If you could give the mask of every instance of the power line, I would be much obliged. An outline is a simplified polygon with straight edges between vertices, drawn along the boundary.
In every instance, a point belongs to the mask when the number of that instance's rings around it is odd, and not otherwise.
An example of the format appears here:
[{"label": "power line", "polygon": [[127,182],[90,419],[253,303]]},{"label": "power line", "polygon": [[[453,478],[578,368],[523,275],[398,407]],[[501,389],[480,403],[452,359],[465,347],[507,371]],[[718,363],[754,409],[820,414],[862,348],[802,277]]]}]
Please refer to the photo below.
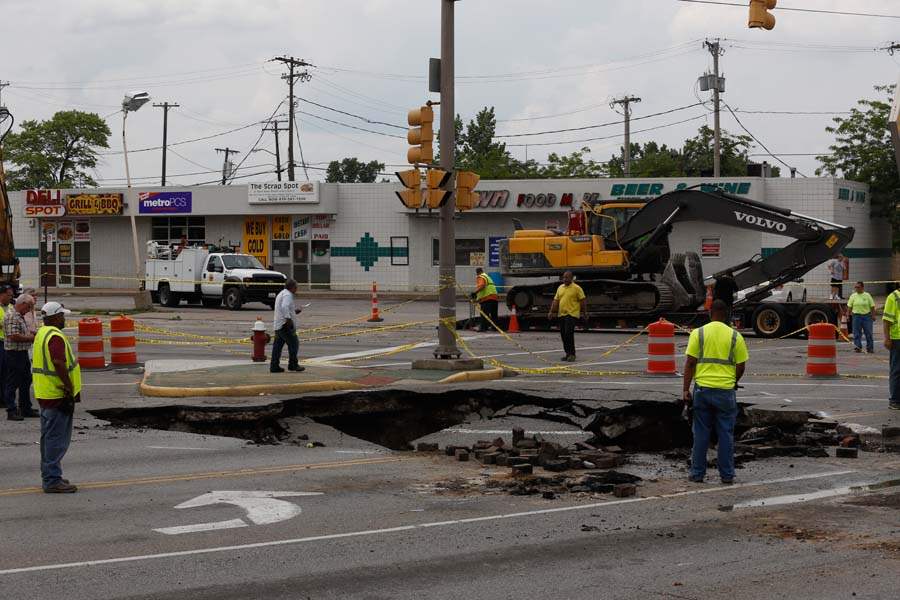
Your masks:
[{"label": "power line", "polygon": [[365,121],[366,123],[373,124],[382,125],[403,130],[407,130],[407,127],[393,124],[381,121],[372,120],[360,115],[338,109],[312,101],[302,97],[297,96],[297,99],[321,108]]},{"label": "power line", "polygon": [[730,112],[737,123],[749,136],[773,158],[774,158],[786,167],[792,171],[795,171],[805,178],[807,177],[806,175],[787,163],[777,155],[771,152],[751,131],[746,128],[732,109],[727,103],[723,103],[726,108]]},{"label": "power line", "polygon": [[294,131],[296,135],[298,147],[299,153],[300,151],[301,164],[304,170],[304,176],[308,182],[309,178],[307,168],[304,157],[301,143],[299,129],[299,125],[295,119],[294,124]]},{"label": "power line", "polygon": [[[801,8],[777,6],[775,10],[838,15],[900,19],[900,15],[894,15],[856,12]],[[716,0],[676,0],[681,2],[703,4],[742,7],[740,8],[747,8],[747,3],[728,2]]]},{"label": "power line", "polygon": [[[253,127],[266,122],[266,120],[258,121],[239,127],[206,136],[175,142],[168,144],[169,147],[208,140]],[[129,154],[159,150],[163,146],[154,146],[130,150]],[[122,151],[112,151],[97,154],[101,156],[106,156],[119,155],[123,153]]]},{"label": "power line", "polygon": [[352,125],[320,116],[309,112],[298,110],[298,113],[324,121],[360,131],[384,136],[399,139],[406,139],[406,137],[364,128]]},{"label": "power line", "polygon": [[[308,81],[313,77],[305,69],[308,67],[315,67],[315,65],[293,57],[279,56],[270,60],[279,62],[288,67],[289,72],[280,77],[288,82],[289,89],[288,102],[289,102],[288,129],[290,130],[294,129],[295,113],[295,85],[297,81],[304,82]],[[295,181],[295,167],[293,151],[293,137],[289,135],[288,142],[288,181]],[[297,72],[298,67],[305,70]]]},{"label": "power line", "polygon": [[[240,169],[243,164],[256,148],[267,130],[263,129],[249,151],[250,152],[245,153],[244,157],[238,164],[233,173]],[[275,108],[270,116],[263,123],[269,123],[274,117],[284,103],[286,99],[282,99]],[[279,173],[280,171],[280,165],[279,167]]]},{"label": "power line", "polygon": [[[507,147],[534,147],[569,144],[576,143],[582,143],[620,138],[619,134],[607,136],[564,141],[548,142],[521,144],[507,144]],[[707,115],[699,115],[686,119],[657,126],[631,132],[632,133],[640,133],[652,131],[702,119],[706,119]]]},{"label": "power line", "polygon": [[[580,131],[617,125],[624,124],[624,120],[615,121],[578,127],[543,131],[528,133],[511,134],[495,135],[494,138],[513,138],[535,136],[540,135]],[[702,103],[696,103],[638,117],[631,119],[633,121],[641,120],[658,116],[669,114],[702,105]],[[528,144],[531,145],[539,145],[537,144]]]}]

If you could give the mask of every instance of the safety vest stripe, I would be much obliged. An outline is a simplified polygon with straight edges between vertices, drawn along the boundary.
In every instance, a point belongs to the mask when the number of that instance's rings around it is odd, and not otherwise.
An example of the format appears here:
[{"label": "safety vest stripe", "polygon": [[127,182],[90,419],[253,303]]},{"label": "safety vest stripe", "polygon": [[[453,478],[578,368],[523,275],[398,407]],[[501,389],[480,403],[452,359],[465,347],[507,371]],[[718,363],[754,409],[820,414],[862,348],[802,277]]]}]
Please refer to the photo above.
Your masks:
[{"label": "safety vest stripe", "polygon": [[[77,363],[74,358],[71,352],[68,344],[62,334],[56,334],[52,332],[45,336],[42,346],[43,364],[48,365],[52,364],[49,359],[48,350],[50,339],[55,335],[59,335],[63,339],[66,350],[67,366],[67,371],[71,373],[77,367]],[[37,373],[60,379],[55,369],[47,369],[49,368],[37,369],[33,368],[31,373]]]},{"label": "safety vest stripe", "polygon": [[704,347],[705,343],[704,328],[702,327],[698,329],[699,345],[700,346],[699,355],[697,360],[698,364],[719,364],[733,366],[736,364],[734,359],[737,337],[737,330],[732,330],[731,344],[728,358],[726,359],[708,358],[704,357]]}]

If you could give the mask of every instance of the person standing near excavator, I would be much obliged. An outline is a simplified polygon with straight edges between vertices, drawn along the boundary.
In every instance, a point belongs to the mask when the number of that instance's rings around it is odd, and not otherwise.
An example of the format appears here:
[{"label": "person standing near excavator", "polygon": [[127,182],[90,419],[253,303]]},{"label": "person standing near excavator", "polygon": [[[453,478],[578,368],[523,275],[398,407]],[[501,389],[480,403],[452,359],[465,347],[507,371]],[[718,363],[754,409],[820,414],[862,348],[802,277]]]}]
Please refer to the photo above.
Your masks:
[{"label": "person standing near excavator", "polygon": [[[473,295],[473,300],[480,305],[483,314],[479,330],[483,332],[491,329],[498,319],[498,294],[496,286],[490,276],[479,266],[476,270],[476,290]],[[487,322],[489,318],[492,323]]]}]

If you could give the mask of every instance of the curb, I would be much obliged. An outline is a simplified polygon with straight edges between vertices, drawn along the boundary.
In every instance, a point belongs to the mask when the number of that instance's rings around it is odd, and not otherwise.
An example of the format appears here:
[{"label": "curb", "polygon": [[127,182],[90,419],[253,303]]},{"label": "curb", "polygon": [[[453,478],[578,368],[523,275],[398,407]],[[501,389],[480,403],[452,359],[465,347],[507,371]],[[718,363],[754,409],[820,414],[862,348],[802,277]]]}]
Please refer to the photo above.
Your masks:
[{"label": "curb", "polygon": [[438,381],[439,384],[445,384],[478,381],[496,380],[504,378],[504,368],[489,369],[474,371],[466,371],[453,374]]},{"label": "curb", "polygon": [[152,397],[177,398],[202,397],[216,397],[220,396],[233,397],[284,394],[298,394],[312,392],[320,392],[365,389],[366,386],[346,381],[330,380],[277,384],[261,384],[227,387],[220,386],[199,388],[158,386],[150,385],[145,382],[147,374],[140,383],[139,388],[143,396]]}]

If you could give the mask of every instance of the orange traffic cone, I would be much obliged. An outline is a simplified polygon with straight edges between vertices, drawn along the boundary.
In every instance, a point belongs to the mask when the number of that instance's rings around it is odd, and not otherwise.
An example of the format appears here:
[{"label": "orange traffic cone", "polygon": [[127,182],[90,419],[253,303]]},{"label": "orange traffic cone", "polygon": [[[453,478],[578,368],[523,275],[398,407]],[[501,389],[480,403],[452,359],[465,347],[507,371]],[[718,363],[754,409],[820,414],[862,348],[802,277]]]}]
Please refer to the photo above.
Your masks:
[{"label": "orange traffic cone", "polygon": [[376,281],[372,283],[371,302],[371,315],[367,322],[382,322],[384,319],[380,317],[378,305],[377,285]]},{"label": "orange traffic cone", "polygon": [[515,306],[513,306],[511,310],[512,311],[509,318],[509,323],[507,333],[518,333],[520,330]]},{"label": "orange traffic cone", "polygon": [[704,305],[704,309],[708,311],[710,310],[714,299],[713,290],[713,286],[709,284],[706,288],[706,295]]},{"label": "orange traffic cone", "polygon": [[841,309],[840,328],[840,332],[845,340],[849,335],[849,327],[848,316],[846,310]]}]

